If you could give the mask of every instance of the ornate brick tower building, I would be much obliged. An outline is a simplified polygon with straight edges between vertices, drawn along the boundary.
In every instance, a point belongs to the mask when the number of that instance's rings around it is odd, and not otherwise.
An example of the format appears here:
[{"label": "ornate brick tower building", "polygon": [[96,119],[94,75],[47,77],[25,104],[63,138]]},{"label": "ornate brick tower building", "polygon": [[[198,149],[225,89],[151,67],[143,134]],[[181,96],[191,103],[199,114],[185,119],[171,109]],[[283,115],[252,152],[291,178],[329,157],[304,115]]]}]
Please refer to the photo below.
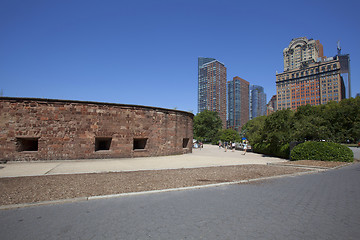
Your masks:
[{"label": "ornate brick tower building", "polygon": [[279,110],[288,108],[295,109],[300,106],[308,104],[315,105],[325,104],[330,101],[339,101],[345,98],[345,88],[343,76],[341,74],[344,72],[345,64],[341,64],[340,55],[328,58],[323,55],[323,48],[318,40],[309,40],[305,37],[301,37],[292,40],[287,48],[284,49],[284,72],[276,75],[277,103],[277,109]]},{"label": "ornate brick tower building", "polygon": [[319,40],[308,39],[305,37],[299,37],[301,38],[296,38],[291,41],[288,47],[283,50],[284,62],[284,71],[288,71],[293,69],[300,68],[302,63],[315,62],[319,57],[323,57],[323,47]]}]

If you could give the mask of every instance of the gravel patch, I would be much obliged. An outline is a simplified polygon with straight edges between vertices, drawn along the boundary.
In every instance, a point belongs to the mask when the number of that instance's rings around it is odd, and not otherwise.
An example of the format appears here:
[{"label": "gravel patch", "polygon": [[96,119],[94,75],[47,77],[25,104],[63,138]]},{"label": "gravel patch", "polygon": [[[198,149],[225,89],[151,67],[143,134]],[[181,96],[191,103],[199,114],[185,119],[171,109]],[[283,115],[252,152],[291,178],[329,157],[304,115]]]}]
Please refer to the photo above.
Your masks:
[{"label": "gravel patch", "polygon": [[101,173],[54,175],[26,177],[0,178],[0,205],[5,205],[27,203],[31,203],[64,199],[95,196],[155,190],[195,186],[226,182],[232,182],[244,180],[303,172],[308,170],[299,168],[261,165],[241,165],[237,166],[213,167],[187,169],[139,171],[110,173]]}]

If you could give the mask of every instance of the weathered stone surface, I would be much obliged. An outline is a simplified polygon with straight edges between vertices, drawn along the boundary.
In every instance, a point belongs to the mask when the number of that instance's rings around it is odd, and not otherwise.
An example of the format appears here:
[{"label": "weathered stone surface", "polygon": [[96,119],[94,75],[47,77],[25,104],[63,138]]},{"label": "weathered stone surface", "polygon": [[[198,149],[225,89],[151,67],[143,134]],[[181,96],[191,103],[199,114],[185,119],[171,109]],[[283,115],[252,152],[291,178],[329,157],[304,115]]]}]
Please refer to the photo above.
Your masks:
[{"label": "weathered stone surface", "polygon": [[[116,104],[60,100],[0,97],[0,160],[20,161],[35,160],[80,159],[133,157],[148,156],[157,156],[188,153],[192,151],[193,125],[193,114],[181,111],[152,107]],[[134,139],[147,139],[145,149],[133,149]],[[111,143],[108,150],[105,143],[98,143],[101,148],[96,151],[95,144],[96,140],[111,139]],[[187,147],[183,148],[183,138],[190,138]],[[37,147],[33,146],[37,141]]]}]

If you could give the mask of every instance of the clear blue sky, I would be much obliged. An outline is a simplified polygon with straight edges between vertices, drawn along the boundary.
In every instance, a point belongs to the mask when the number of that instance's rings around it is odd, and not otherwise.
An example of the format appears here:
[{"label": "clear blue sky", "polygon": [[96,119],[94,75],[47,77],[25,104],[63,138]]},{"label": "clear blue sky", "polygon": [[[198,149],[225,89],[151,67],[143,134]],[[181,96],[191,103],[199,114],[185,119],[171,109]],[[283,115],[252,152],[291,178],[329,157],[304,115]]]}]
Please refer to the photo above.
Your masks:
[{"label": "clear blue sky", "polygon": [[129,1],[109,0],[0,0],[0,88],[4,96],[13,97],[28,97],[96,101],[155,106],[197,112],[197,57],[213,57],[224,63],[227,68],[227,77],[229,81],[235,76],[239,76],[254,84],[264,86],[268,101],[276,92],[275,73],[283,71],[283,49],[288,46],[292,38],[304,36],[320,40],[324,47],[324,55],[333,57],[336,53],[337,40],[341,41],[342,52],[351,54],[352,96],[360,91],[360,0],[324,1],[270,1],[154,0],[133,0]]}]

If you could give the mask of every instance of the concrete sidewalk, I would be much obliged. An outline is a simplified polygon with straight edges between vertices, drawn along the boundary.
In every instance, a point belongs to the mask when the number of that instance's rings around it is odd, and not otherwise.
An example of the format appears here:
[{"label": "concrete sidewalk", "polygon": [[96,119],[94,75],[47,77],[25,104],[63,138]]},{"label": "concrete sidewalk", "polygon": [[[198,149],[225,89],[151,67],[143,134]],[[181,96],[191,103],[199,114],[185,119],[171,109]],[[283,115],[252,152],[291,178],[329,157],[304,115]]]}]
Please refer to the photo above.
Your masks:
[{"label": "concrete sidewalk", "polygon": [[5,164],[1,164],[0,173],[0,178],[7,177],[34,176],[64,174],[91,173],[149,170],[192,168],[203,167],[236,165],[253,164],[262,164],[284,162],[288,160],[272,157],[264,156],[260,154],[256,154],[251,152],[242,155],[243,151],[229,151],[225,152],[224,149],[220,149],[216,146],[210,145],[204,145],[204,149],[193,149],[193,153],[182,155],[139,158],[100,159],[80,160],[64,160],[52,161],[30,162],[9,162]]}]

